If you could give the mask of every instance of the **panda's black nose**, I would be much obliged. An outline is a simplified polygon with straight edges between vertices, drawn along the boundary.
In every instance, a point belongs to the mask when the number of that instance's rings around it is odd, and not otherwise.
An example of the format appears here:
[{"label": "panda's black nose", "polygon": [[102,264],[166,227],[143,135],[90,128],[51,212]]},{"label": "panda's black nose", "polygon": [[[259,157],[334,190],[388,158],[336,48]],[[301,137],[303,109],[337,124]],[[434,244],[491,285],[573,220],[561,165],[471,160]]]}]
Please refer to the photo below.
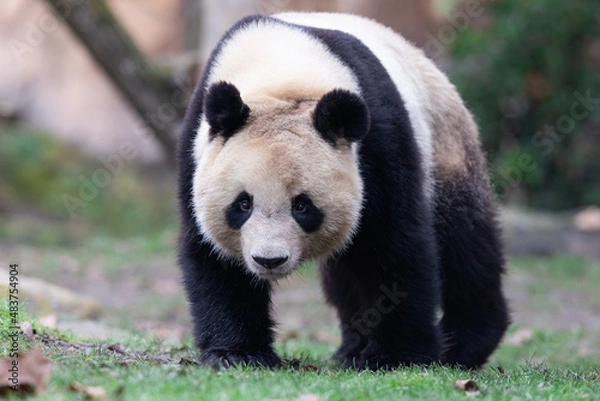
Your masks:
[{"label": "panda's black nose", "polygon": [[272,269],[277,267],[281,265],[288,260],[288,257],[265,258],[254,256],[252,256],[253,260],[260,265],[267,269]]}]

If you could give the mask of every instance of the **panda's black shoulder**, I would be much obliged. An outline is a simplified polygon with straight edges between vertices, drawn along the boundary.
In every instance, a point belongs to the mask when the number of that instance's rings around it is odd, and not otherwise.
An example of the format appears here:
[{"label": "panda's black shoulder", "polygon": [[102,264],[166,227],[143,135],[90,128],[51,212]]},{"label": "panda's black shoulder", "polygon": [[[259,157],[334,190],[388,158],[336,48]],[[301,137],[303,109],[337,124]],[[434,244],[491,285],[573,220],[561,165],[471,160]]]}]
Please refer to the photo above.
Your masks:
[{"label": "panda's black shoulder", "polygon": [[[362,97],[368,107],[371,119],[371,125],[369,133],[364,139],[359,149],[361,160],[365,162],[361,171],[366,184],[367,199],[377,199],[381,188],[385,188],[395,180],[392,176],[396,170],[393,166],[403,165],[409,170],[417,172],[421,171],[421,159],[409,115],[400,91],[381,61],[360,38],[338,30],[298,26],[325,45],[332,54],[351,70],[359,85]],[[422,178],[418,173],[413,179],[416,194],[422,184]]]},{"label": "panda's black shoulder", "polygon": [[[382,63],[372,51],[359,38],[347,33],[333,29],[325,29],[302,26],[304,30],[317,39],[327,47],[329,51],[345,65],[350,68],[357,81],[361,91],[361,95],[369,108],[372,117],[375,122],[382,122],[390,120],[402,120],[407,123],[404,128],[410,132],[409,117],[398,89]],[[383,128],[375,125],[374,129]]]}]

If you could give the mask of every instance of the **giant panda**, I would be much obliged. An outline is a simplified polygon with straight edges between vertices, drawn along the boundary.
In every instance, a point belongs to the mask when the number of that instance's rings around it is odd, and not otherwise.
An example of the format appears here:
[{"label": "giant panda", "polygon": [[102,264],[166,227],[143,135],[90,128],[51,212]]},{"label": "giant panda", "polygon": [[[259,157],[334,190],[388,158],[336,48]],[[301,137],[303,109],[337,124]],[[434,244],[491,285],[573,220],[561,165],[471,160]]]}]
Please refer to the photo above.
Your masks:
[{"label": "giant panda", "polygon": [[214,49],[188,108],[178,150],[178,192],[180,207],[179,261],[190,306],[200,363],[217,368],[235,365],[276,367],[282,362],[273,349],[274,333],[270,296],[273,283],[293,273],[305,260],[318,261],[325,298],[337,311],[341,327],[341,345],[332,357],[347,368],[391,369],[402,365],[439,363],[467,368],[479,368],[496,348],[510,322],[502,290],[503,254],[499,229],[495,219],[496,207],[474,121],[452,84],[425,55],[392,30],[364,17],[330,13],[284,13],[271,16],[250,16],[233,25]]}]

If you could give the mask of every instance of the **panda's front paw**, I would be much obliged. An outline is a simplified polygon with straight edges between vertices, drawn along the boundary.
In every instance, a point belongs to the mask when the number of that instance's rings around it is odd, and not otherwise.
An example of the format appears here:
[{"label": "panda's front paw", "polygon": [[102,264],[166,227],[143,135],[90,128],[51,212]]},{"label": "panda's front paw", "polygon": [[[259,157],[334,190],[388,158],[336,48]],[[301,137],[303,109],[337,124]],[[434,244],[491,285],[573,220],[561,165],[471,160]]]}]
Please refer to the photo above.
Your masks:
[{"label": "panda's front paw", "polygon": [[211,350],[209,349],[201,352],[199,359],[200,364],[211,367],[215,369],[225,368],[235,366],[248,366],[266,368],[274,368],[280,366],[282,360],[272,351],[266,351],[248,352],[232,350],[215,349]]},{"label": "panda's front paw", "polygon": [[428,353],[421,353],[402,350],[400,346],[384,346],[380,344],[373,343],[369,343],[361,352],[359,356],[354,363],[355,368],[361,370],[391,370],[400,366],[419,365],[428,365],[432,363],[436,360],[435,356]]},{"label": "panda's front paw", "polygon": [[356,367],[356,364],[360,357],[361,350],[364,348],[364,344],[353,344],[343,343],[338,349],[332,356],[331,359],[336,362],[340,364],[345,368],[352,368]]},{"label": "panda's front paw", "polygon": [[388,370],[395,369],[403,363],[399,358],[389,353],[371,353],[363,351],[359,357],[355,359],[350,367],[355,368],[359,370]]},{"label": "panda's front paw", "polygon": [[350,368],[354,366],[355,362],[358,358],[358,352],[350,352],[341,348],[332,355],[331,360],[341,365],[345,368]]}]

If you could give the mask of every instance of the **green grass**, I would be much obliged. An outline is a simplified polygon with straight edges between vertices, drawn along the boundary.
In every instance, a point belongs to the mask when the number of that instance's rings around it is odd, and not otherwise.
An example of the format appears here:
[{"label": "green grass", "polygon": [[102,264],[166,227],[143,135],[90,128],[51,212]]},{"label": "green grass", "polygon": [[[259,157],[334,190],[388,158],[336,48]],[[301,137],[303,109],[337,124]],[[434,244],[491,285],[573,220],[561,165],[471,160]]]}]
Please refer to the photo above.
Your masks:
[{"label": "green grass", "polygon": [[[109,394],[123,393],[123,399],[140,400],[183,399],[206,400],[242,400],[295,399],[307,394],[316,394],[323,400],[355,400],[438,399],[461,400],[466,398],[464,393],[453,388],[452,382],[469,377],[475,380],[482,392],[481,398],[492,399],[529,399],[556,400],[598,398],[598,377],[591,374],[586,377],[575,372],[551,371],[534,367],[522,367],[506,373],[491,369],[471,375],[455,370],[438,367],[427,369],[408,368],[385,374],[327,369],[311,372],[293,369],[274,371],[261,371],[239,368],[218,372],[190,367],[152,366],[140,366],[125,368],[114,368],[109,362],[101,363],[93,360],[78,362],[76,375],[56,373],[47,395],[38,398],[51,400],[62,399],[55,391],[67,387],[72,380],[104,387]],[[78,397],[63,392],[65,399]]]},{"label": "green grass", "polygon": [[[109,338],[93,347],[89,352],[75,352],[55,347],[46,348],[45,352],[53,362],[52,377],[47,391],[36,398],[42,400],[79,400],[83,397],[68,389],[74,381],[89,386],[101,386],[107,391],[109,399],[138,400],[293,400],[305,395],[314,394],[321,400],[362,400],[435,399],[464,400],[468,395],[452,386],[456,380],[473,379],[482,391],[475,398],[497,400],[567,400],[600,399],[600,361],[592,355],[585,355],[580,352],[580,345],[591,337],[584,329],[556,330],[533,329],[533,337],[519,345],[504,342],[487,365],[480,371],[470,372],[438,366],[427,368],[409,367],[386,373],[360,372],[341,369],[327,361],[336,345],[312,340],[304,335],[277,344],[278,353],[291,363],[279,370],[264,370],[239,367],[218,371],[192,365],[180,365],[175,362],[157,363],[146,358],[116,354],[107,350],[107,345],[119,341],[130,348],[171,355],[176,362],[180,358],[194,359],[196,352],[189,338],[168,347],[150,335],[134,334],[125,338]],[[519,259],[511,264],[514,270],[534,275],[549,291],[562,283],[568,290],[577,284],[568,277],[575,277],[585,288],[589,278],[597,275],[598,263],[584,263],[573,257],[546,259]],[[7,311],[5,303],[0,303],[0,334],[4,335]],[[161,250],[163,246],[153,237],[146,246],[140,243],[138,247]],[[507,338],[526,327],[521,323],[510,328]],[[316,278],[308,271],[304,278],[311,282]],[[109,246],[100,241],[92,243],[101,248]],[[36,330],[44,330],[34,323]],[[26,314],[19,319],[30,319]],[[592,345],[599,347],[597,339]],[[72,341],[78,340],[67,336]]]},{"label": "green grass", "polygon": [[[80,243],[81,238],[101,234],[112,236],[125,237],[162,229],[175,221],[174,202],[174,172],[163,166],[154,169],[149,166],[140,166],[121,158],[121,164],[109,170],[102,160],[83,155],[75,147],[67,145],[47,134],[20,127],[0,125],[0,220],[0,240],[28,243],[45,246],[61,246]],[[107,177],[108,184],[96,184],[97,176]],[[76,200],[71,204],[64,199]]]},{"label": "green grass", "polygon": [[[87,355],[49,350],[54,364],[52,378],[48,389],[38,400],[82,399],[68,389],[71,382],[79,382],[89,386],[102,386],[108,393],[110,399],[138,400],[249,400],[294,399],[307,394],[316,394],[323,400],[355,400],[438,399],[465,400],[465,393],[454,388],[452,384],[455,380],[472,379],[480,387],[482,399],[519,399],[560,400],[597,399],[600,395],[600,373],[597,366],[582,364],[577,367],[552,366],[551,357],[548,363],[534,364],[521,360],[509,367],[498,368],[492,364],[478,372],[472,373],[438,366],[429,368],[405,368],[387,373],[358,372],[340,369],[329,365],[326,361],[330,350],[317,343],[303,342],[279,348],[293,348],[292,354],[282,353],[288,357],[301,357],[297,366],[274,370],[260,370],[238,367],[217,372],[210,369],[194,366],[165,365],[133,360],[124,365],[122,356],[117,356],[100,346]],[[523,350],[524,355],[544,346],[549,340],[546,335],[537,337]],[[156,342],[141,338],[133,338],[128,341],[132,347],[146,347],[156,351]],[[506,350],[502,348],[498,353],[501,359]],[[565,339],[555,338],[555,342],[561,343]],[[191,356],[191,351],[186,349],[185,353]]]},{"label": "green grass", "polygon": [[550,258],[520,258],[512,261],[511,268],[529,273],[535,275],[540,282],[538,287],[549,289],[555,287],[559,287],[568,290],[575,290],[580,291],[583,289],[596,291],[600,282],[600,263],[596,262],[586,262],[577,256],[569,255],[563,255]]}]

